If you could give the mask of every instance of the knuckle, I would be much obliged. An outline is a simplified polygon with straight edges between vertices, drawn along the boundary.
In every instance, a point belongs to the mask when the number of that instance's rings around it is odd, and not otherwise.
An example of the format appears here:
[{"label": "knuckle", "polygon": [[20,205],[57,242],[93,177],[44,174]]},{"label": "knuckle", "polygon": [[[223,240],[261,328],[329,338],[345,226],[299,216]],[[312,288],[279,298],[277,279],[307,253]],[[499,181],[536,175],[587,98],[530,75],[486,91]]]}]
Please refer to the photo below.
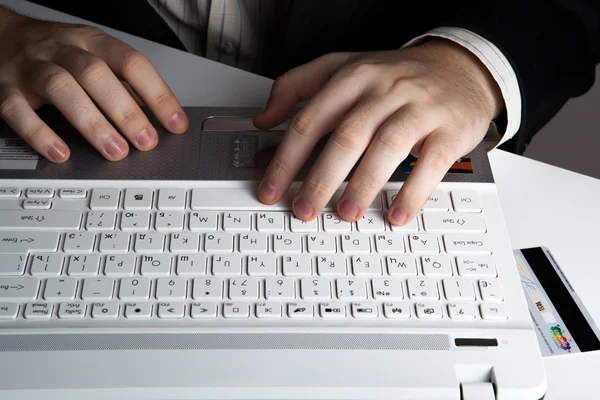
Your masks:
[{"label": "knuckle", "polygon": [[427,157],[432,168],[438,171],[444,171],[448,170],[451,165],[454,161],[453,153],[450,146],[443,144],[438,144],[436,147],[427,151]]},{"label": "knuckle", "polygon": [[138,119],[138,114],[135,110],[131,109],[127,109],[123,110],[118,124],[121,126],[126,126],[130,124]]},{"label": "knuckle", "polygon": [[108,67],[104,60],[98,57],[94,56],[90,56],[81,61],[79,68],[81,76],[92,83],[96,82],[102,78],[107,73]]},{"label": "knuckle", "polygon": [[297,114],[293,117],[289,126],[290,132],[302,137],[311,137],[310,126],[310,118],[306,116],[306,114],[301,112]]},{"label": "knuckle", "polygon": [[350,151],[355,151],[359,149],[362,145],[360,135],[356,134],[353,130],[347,128],[343,128],[335,132],[332,136],[330,140],[338,147],[343,150]]},{"label": "knuckle", "polygon": [[319,199],[323,199],[327,198],[328,194],[330,193],[330,189],[327,184],[320,180],[313,179],[309,179],[304,182],[304,186],[307,192],[311,194],[312,197]]},{"label": "knuckle", "polygon": [[176,102],[175,96],[171,93],[167,92],[162,92],[164,93],[160,93],[154,97],[153,102],[157,107],[171,106],[174,102]]},{"label": "knuckle", "polygon": [[291,168],[287,162],[286,162],[282,159],[278,157],[274,157],[271,161],[270,166],[270,173],[277,175],[289,175],[291,171]]},{"label": "knuckle", "polygon": [[42,124],[36,124],[32,129],[27,131],[23,132],[20,133],[21,137],[28,143],[34,145],[38,142],[38,138],[42,137],[45,129],[45,126]]},{"label": "knuckle", "polygon": [[405,142],[406,142],[398,132],[394,129],[388,128],[384,128],[377,136],[377,141],[380,147],[386,152],[391,154],[395,154],[401,151]]},{"label": "knuckle", "polygon": [[64,70],[60,69],[53,69],[45,74],[42,79],[42,86],[49,94],[58,95],[70,89],[73,81],[70,74]]},{"label": "knuckle", "polygon": [[359,59],[349,64],[344,68],[344,72],[346,75],[357,76],[366,75],[370,75],[376,72],[377,67],[377,63],[368,59]]},{"label": "knuckle", "polygon": [[121,56],[120,66],[120,70],[126,75],[136,73],[138,69],[148,62],[145,56],[140,52],[136,50],[131,48],[127,48]]},{"label": "knuckle", "polygon": [[15,112],[19,106],[20,101],[17,95],[10,93],[5,94],[0,94],[0,116],[6,118],[10,118]]}]

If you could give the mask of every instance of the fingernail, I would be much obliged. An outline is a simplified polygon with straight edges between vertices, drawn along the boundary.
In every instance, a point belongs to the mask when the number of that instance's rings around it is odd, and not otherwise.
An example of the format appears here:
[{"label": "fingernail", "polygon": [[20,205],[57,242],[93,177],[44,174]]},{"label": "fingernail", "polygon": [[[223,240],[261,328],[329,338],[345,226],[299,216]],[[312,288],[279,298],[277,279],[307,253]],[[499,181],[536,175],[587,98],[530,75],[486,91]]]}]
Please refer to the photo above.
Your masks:
[{"label": "fingernail", "polygon": [[123,143],[119,140],[113,137],[110,137],[107,141],[105,145],[105,149],[106,153],[110,155],[110,156],[117,157],[121,155],[125,150]]},{"label": "fingernail", "polygon": [[304,199],[299,199],[294,203],[293,207],[295,212],[298,217],[303,218],[311,218],[314,212],[314,208],[309,202]]},{"label": "fingernail", "polygon": [[51,146],[48,150],[48,154],[51,159],[55,161],[62,161],[66,158],[68,150],[67,150],[65,146],[59,143],[56,143]]},{"label": "fingernail", "polygon": [[154,145],[155,141],[155,136],[147,129],[143,129],[139,134],[136,139],[138,144],[142,147],[145,148],[151,147]]},{"label": "fingernail", "polygon": [[348,200],[344,200],[340,205],[339,210],[340,208],[340,213],[343,218],[349,220],[355,220],[359,212],[359,208],[354,204]]},{"label": "fingernail", "polygon": [[180,112],[176,112],[170,119],[168,123],[169,129],[173,131],[180,131],[184,129],[185,129],[185,116]]},{"label": "fingernail", "polygon": [[403,224],[406,220],[408,216],[408,215],[405,211],[400,208],[397,208],[392,211],[392,222],[400,224]]},{"label": "fingernail", "polygon": [[276,188],[271,184],[267,182],[263,182],[259,190],[259,194],[262,199],[266,201],[273,201],[276,197],[277,191],[276,193]]}]

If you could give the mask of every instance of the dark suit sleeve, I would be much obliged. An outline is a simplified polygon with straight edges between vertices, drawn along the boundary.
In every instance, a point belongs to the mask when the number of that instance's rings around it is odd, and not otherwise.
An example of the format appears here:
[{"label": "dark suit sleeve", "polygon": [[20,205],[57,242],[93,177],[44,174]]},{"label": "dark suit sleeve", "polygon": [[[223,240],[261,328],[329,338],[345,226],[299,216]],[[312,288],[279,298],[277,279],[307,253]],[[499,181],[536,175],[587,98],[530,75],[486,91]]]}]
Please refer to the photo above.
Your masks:
[{"label": "dark suit sleeve", "polygon": [[579,1],[575,0],[523,0],[520,6],[510,7],[481,6],[476,3],[458,10],[445,19],[444,25],[464,28],[480,35],[497,46],[509,61],[516,74],[520,89],[522,105],[522,117],[520,127],[514,137],[503,144],[500,148],[517,153],[522,153],[534,134],[550,121],[568,99],[582,95],[594,85],[595,67],[600,61],[600,2],[596,0]]}]

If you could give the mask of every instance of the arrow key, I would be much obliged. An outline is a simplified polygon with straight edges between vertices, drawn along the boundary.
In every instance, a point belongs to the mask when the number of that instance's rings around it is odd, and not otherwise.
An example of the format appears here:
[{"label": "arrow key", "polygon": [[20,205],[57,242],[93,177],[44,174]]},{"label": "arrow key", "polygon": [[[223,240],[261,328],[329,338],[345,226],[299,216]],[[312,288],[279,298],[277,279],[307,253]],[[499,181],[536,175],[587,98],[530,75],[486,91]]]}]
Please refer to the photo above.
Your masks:
[{"label": "arrow key", "polygon": [[215,318],[217,314],[217,304],[215,303],[203,302],[191,303],[191,317],[195,319]]},{"label": "arrow key", "polygon": [[162,319],[180,319],[184,317],[185,313],[185,305],[182,303],[163,302],[159,304],[158,313],[158,317]]}]

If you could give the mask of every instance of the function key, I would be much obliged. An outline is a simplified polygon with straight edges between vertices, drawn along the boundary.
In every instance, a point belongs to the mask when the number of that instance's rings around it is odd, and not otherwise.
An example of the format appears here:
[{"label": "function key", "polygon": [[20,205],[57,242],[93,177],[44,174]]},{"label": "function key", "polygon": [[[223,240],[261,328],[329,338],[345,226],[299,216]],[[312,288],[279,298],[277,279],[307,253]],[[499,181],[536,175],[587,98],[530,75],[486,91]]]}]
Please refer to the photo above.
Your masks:
[{"label": "function key", "polygon": [[59,197],[65,199],[82,199],[86,197],[88,192],[84,189],[80,188],[63,188],[65,189],[60,189],[59,193]]},{"label": "function key", "polygon": [[12,187],[0,187],[0,198],[16,198],[20,197],[21,192],[20,189]]},{"label": "function key", "polygon": [[54,190],[50,188],[28,188],[26,192],[26,196],[29,198],[52,198],[54,195]]},{"label": "function key", "polygon": [[148,189],[127,189],[125,194],[124,207],[127,210],[150,210],[152,207],[152,199],[153,195],[152,190]]},{"label": "function key", "polygon": [[114,210],[118,208],[119,201],[119,197],[120,193],[118,189],[93,189],[90,204],[90,208],[93,210]]}]

